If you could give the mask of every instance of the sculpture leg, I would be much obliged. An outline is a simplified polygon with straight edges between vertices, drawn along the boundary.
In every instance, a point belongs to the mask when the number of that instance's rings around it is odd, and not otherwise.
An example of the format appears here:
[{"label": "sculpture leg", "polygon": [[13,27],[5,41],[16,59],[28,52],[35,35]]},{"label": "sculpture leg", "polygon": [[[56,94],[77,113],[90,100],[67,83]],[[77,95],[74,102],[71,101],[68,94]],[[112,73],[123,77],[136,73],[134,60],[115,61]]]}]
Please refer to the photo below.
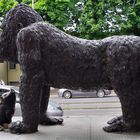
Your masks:
[{"label": "sculpture leg", "polygon": [[62,124],[63,123],[63,119],[61,118],[58,119],[54,118],[48,116],[46,112],[47,112],[48,103],[49,101],[50,91],[50,87],[49,87],[45,85],[42,89],[41,101],[40,108],[40,121],[39,119],[40,124],[45,125],[51,125]]},{"label": "sculpture leg", "polygon": [[140,99],[139,91],[136,87],[134,91],[133,89],[133,91],[129,89],[128,91],[122,94],[117,95],[119,96],[122,108],[122,110],[123,116],[113,120],[110,124],[109,126],[105,126],[103,129],[107,132],[117,132],[117,131],[121,132],[125,131],[125,132],[129,131],[131,132],[140,131],[140,111],[137,109],[140,108],[140,102],[139,98]]},{"label": "sculpture leg", "polygon": [[31,133],[36,132],[38,128],[39,118],[39,111],[40,97],[42,80],[43,74],[34,70],[35,71],[29,71],[25,73],[24,72],[21,79],[20,94],[21,108],[22,112],[23,120],[22,122],[18,121],[19,122],[13,122],[10,127],[10,131],[13,133]]},{"label": "sculpture leg", "polygon": [[14,133],[32,133],[37,131],[38,130],[39,118],[39,114],[41,94],[41,90],[44,79],[44,72],[42,66],[41,55],[39,49],[39,44],[37,38],[34,38],[34,35],[30,34],[32,33],[30,32],[23,31],[17,40],[18,55],[21,71],[22,73],[20,87],[20,98],[21,108],[23,120],[22,122],[19,121],[11,124],[10,129],[11,132]]}]

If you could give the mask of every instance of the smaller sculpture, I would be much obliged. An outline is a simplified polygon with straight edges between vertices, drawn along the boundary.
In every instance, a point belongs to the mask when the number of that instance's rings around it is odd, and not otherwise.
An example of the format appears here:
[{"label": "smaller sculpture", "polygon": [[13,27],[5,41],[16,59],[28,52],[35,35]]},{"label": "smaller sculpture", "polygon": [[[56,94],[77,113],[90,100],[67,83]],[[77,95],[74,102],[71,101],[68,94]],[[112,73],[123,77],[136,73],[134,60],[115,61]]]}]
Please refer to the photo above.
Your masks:
[{"label": "smaller sculpture", "polygon": [[0,97],[0,102],[1,100],[0,105],[0,131],[4,131],[2,130],[7,129],[9,128],[9,124],[10,124],[12,120],[12,116],[13,116],[15,111],[15,107],[16,99],[15,92],[12,88],[10,91],[5,93]]}]

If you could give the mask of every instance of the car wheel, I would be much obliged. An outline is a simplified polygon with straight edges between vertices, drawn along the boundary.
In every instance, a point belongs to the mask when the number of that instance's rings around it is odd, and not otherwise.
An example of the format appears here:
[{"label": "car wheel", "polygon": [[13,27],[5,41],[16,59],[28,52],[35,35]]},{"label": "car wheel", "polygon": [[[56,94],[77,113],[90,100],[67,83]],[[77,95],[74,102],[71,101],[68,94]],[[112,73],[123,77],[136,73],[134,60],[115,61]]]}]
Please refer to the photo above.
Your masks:
[{"label": "car wheel", "polygon": [[97,97],[101,98],[105,96],[105,94],[103,90],[99,90],[97,93]]},{"label": "car wheel", "polygon": [[63,97],[67,99],[72,98],[72,93],[70,91],[66,91],[63,93]]}]

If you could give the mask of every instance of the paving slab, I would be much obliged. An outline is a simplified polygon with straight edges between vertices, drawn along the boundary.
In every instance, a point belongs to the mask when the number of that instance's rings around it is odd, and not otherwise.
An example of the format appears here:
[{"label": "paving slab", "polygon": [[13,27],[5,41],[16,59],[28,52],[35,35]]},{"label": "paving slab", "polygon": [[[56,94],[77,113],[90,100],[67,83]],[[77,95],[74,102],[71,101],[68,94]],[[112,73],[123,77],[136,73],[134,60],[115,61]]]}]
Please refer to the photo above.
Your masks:
[{"label": "paving slab", "polygon": [[[19,135],[15,134],[12,134],[9,132],[8,131],[0,132],[0,140],[139,140],[140,138],[140,133],[107,133],[102,130],[102,127],[107,124],[105,123],[114,116],[105,114],[105,115],[98,116],[100,115],[86,116],[76,116],[64,117],[64,123],[63,125],[51,126],[43,126],[39,125],[38,131],[37,133],[29,134],[23,134]],[[13,121],[18,120],[22,119],[18,117],[13,117]]]}]

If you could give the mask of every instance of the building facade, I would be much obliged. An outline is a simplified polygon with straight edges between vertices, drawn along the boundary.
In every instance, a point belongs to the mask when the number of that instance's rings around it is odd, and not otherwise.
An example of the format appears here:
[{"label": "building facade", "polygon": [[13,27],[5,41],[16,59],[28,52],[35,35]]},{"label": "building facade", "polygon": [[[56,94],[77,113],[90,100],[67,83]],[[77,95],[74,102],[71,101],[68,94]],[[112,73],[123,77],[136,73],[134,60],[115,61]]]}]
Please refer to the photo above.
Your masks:
[{"label": "building facade", "polygon": [[6,83],[5,84],[15,85],[19,84],[20,73],[20,69],[19,65],[11,62],[0,61],[0,80],[2,80]]}]

